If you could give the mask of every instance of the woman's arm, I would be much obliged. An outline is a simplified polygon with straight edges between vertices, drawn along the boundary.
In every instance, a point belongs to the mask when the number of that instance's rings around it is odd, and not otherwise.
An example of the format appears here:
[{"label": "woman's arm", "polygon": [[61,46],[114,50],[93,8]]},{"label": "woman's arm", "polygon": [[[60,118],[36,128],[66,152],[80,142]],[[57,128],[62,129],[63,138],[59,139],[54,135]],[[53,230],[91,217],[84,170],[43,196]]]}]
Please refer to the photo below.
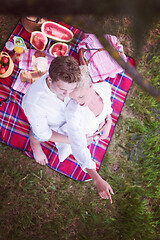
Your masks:
[{"label": "woman's arm", "polygon": [[98,192],[101,198],[105,199],[109,199],[110,203],[112,203],[112,201],[111,194],[115,194],[114,193],[110,185],[97,173],[95,169],[87,169],[86,167],[86,170],[90,176],[93,180],[93,181],[96,186]]},{"label": "woman's arm", "polygon": [[90,151],[87,147],[87,143],[85,134],[83,128],[83,122],[82,120],[84,116],[82,114],[81,109],[77,104],[72,101],[67,107],[66,110],[66,115],[68,134],[72,150],[72,152],[75,158],[81,166],[84,171],[88,173],[93,180],[96,186],[98,192],[101,198],[105,199],[109,199],[112,204],[111,192],[113,195],[113,191],[109,184],[104,180],[100,176],[97,172],[96,169],[96,165],[94,161],[92,159]]}]

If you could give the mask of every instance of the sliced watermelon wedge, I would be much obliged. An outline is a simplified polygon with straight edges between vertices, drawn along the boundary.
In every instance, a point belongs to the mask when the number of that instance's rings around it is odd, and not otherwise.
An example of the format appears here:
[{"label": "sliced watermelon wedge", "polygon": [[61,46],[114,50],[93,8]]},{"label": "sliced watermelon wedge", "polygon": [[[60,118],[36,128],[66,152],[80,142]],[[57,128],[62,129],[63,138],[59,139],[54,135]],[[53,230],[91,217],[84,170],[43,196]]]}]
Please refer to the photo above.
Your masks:
[{"label": "sliced watermelon wedge", "polygon": [[51,21],[47,21],[43,23],[41,27],[41,30],[47,37],[56,41],[68,42],[72,40],[73,39],[73,35],[72,31],[65,27],[57,23]]},{"label": "sliced watermelon wedge", "polygon": [[49,54],[54,57],[65,56],[68,52],[68,45],[65,43],[58,42],[54,44],[49,48]]},{"label": "sliced watermelon wedge", "polygon": [[34,48],[40,51],[43,51],[45,48],[47,44],[48,40],[48,39],[45,34],[39,31],[34,31],[31,33],[30,42]]}]

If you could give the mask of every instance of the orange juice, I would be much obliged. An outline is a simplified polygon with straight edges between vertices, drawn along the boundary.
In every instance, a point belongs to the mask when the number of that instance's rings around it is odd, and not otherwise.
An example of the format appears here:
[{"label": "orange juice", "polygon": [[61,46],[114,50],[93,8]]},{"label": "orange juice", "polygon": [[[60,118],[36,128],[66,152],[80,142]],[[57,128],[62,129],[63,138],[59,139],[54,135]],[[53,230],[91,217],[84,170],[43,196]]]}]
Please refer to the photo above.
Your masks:
[{"label": "orange juice", "polygon": [[15,45],[14,47],[14,51],[19,54],[23,53],[24,49],[25,48],[21,47]]}]

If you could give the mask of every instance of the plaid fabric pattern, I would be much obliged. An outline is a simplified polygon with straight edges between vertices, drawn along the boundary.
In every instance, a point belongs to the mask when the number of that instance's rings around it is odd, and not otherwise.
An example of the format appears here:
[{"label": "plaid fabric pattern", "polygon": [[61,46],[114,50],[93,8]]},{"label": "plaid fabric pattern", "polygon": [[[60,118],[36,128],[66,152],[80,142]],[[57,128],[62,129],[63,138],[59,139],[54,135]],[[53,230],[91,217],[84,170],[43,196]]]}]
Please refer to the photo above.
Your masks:
[{"label": "plaid fabric pattern", "polygon": [[[102,81],[103,81],[107,78],[110,77],[114,78],[115,77],[117,73],[119,73],[123,71],[123,69],[110,55],[107,50],[105,50],[103,46],[98,39],[95,34],[86,34],[86,37],[79,43],[78,48],[79,52],[83,51],[83,57],[80,53],[79,55],[81,63],[85,59],[86,63],[88,66],[89,72],[93,82]],[[123,58],[126,62],[126,57],[123,52],[123,46],[121,45],[116,37],[111,35],[105,35],[105,38],[109,37],[109,42],[111,46],[115,46],[114,48],[118,49],[119,53],[119,54],[123,55]]]},{"label": "plaid fabric pattern", "polygon": [[[29,124],[27,120],[21,107],[21,103],[23,94],[19,92],[14,90],[12,87],[18,76],[20,71],[18,67],[18,63],[15,61],[15,66],[12,75],[4,79],[0,79],[0,141],[12,147],[22,150],[29,157],[33,158],[32,150],[31,149],[28,135],[29,131]],[[109,136],[106,140],[102,140],[97,143],[95,142],[89,145],[89,149],[90,149],[93,160],[96,162],[97,170],[98,171],[102,163],[103,158],[106,151],[109,143],[113,134],[114,129],[118,119],[129,89],[133,80],[126,73],[122,73],[117,75],[114,79],[110,78],[106,79],[106,81],[110,82],[112,87],[112,109],[113,107],[112,119],[113,121],[111,130]],[[85,181],[90,179],[89,175],[83,171],[77,163],[71,154],[64,162],[60,163],[58,157],[58,153],[54,143],[50,142],[45,142],[41,145],[48,159],[48,166],[52,169],[73,179],[80,181]],[[74,38],[70,44],[70,55],[74,57],[79,60],[79,56],[76,50],[78,44],[84,37],[84,32],[80,31],[80,30],[61,22],[59,23],[68,28],[74,33]],[[26,31],[21,24],[21,22],[19,22],[11,35],[9,40],[13,40],[13,36],[17,35],[23,38],[28,48],[32,48],[29,41],[30,37],[30,33]],[[132,62],[130,63],[135,64],[131,57],[127,59]],[[6,51],[5,47],[3,50]],[[53,20],[57,22],[59,21]]]},{"label": "plaid fabric pattern", "polygon": [[[32,56],[35,54],[36,50],[34,49],[29,49],[25,54],[25,52],[23,53],[22,58],[19,64],[19,68],[25,70],[32,70]],[[48,54],[46,54],[47,59],[48,61],[49,66],[52,60],[54,58]]]}]

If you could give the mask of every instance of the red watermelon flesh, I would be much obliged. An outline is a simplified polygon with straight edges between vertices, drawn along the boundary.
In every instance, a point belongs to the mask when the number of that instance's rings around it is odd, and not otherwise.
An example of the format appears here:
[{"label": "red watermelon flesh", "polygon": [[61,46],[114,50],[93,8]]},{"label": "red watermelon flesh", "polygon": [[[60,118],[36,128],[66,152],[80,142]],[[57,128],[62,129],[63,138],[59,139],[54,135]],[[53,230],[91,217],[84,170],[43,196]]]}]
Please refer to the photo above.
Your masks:
[{"label": "red watermelon flesh", "polygon": [[73,37],[73,33],[68,29],[65,27],[60,25],[60,24],[49,21],[47,21],[42,24],[42,32],[48,37],[52,39],[54,39],[58,41],[62,41],[67,42],[71,41]]},{"label": "red watermelon flesh", "polygon": [[44,50],[48,40],[46,36],[42,33],[37,31],[33,32],[32,32],[30,41],[34,48],[36,48],[38,50],[42,51]]},{"label": "red watermelon flesh", "polygon": [[68,45],[64,43],[56,43],[52,45],[49,50],[50,55],[55,57],[62,56],[66,55],[68,51]]}]

